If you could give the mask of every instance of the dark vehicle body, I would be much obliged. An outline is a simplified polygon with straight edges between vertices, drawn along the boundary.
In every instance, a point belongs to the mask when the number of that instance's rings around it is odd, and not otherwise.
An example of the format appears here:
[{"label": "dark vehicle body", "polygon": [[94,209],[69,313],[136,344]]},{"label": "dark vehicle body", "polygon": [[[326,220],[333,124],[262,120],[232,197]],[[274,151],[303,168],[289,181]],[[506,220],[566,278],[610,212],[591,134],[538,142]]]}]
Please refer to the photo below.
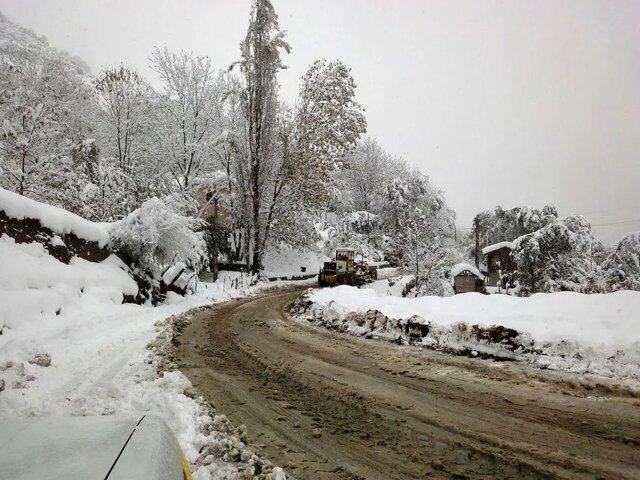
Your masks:
[{"label": "dark vehicle body", "polygon": [[365,261],[359,262],[355,262],[355,250],[343,248],[336,250],[335,259],[329,262],[324,262],[324,267],[320,270],[318,278],[318,284],[320,287],[340,285],[344,285],[359,286],[377,279],[377,267],[368,265]]}]

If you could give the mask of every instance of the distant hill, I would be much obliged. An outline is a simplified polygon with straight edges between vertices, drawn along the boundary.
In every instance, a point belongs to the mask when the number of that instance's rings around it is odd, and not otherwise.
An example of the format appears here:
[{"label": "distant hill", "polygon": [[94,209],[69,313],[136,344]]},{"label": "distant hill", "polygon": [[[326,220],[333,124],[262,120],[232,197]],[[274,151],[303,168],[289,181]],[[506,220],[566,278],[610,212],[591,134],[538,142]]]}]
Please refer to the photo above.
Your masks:
[{"label": "distant hill", "polygon": [[12,22],[0,12],[0,58],[9,62],[18,55],[34,60],[45,60],[56,61],[66,65],[70,71],[82,76],[86,76],[90,75],[90,70],[88,66],[82,59],[73,56],[62,50],[56,49],[50,46],[46,37],[37,34],[31,30],[20,26]]}]

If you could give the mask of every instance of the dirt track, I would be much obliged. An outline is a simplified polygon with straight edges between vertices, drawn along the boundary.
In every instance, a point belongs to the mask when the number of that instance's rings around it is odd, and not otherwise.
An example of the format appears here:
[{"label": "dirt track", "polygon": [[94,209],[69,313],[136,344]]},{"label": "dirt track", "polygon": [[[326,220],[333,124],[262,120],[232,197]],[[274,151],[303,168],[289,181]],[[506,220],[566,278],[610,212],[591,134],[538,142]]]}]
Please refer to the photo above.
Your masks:
[{"label": "dirt track", "polygon": [[247,425],[250,445],[296,478],[311,479],[346,478],[398,479],[421,478],[473,479],[480,478],[640,478],[640,403],[637,399],[605,396],[585,398],[581,385],[569,378],[527,371],[523,367],[438,354],[334,333],[290,319],[286,313],[291,302],[300,294],[300,290],[274,293],[215,306],[196,314],[178,342],[175,352],[182,370],[198,390],[235,423]]}]

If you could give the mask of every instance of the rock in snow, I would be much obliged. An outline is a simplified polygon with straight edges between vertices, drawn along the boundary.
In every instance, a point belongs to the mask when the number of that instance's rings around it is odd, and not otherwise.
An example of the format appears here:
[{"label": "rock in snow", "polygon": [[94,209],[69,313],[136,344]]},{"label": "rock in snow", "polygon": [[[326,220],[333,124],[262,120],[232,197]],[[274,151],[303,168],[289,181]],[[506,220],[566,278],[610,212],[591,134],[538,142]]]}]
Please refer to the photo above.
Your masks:
[{"label": "rock in snow", "polygon": [[13,192],[0,188],[0,211],[4,211],[7,216],[18,219],[30,218],[37,220],[44,226],[59,234],[72,233],[79,237],[89,241],[96,241],[102,248],[110,242],[109,230],[111,223],[96,223],[85,219],[63,209],[35,201]]}]

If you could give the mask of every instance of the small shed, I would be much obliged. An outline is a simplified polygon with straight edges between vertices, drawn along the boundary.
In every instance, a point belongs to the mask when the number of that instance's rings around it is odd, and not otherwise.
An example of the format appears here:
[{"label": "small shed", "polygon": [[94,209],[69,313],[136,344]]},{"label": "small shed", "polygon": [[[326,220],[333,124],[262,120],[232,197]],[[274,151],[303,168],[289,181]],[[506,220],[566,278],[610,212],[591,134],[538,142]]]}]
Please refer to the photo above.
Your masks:
[{"label": "small shed", "polygon": [[505,241],[484,247],[482,250],[482,254],[487,256],[487,260],[486,262],[488,275],[487,286],[498,286],[500,282],[500,278],[501,274],[513,273],[515,270],[515,264],[512,258],[511,253],[514,247],[512,242]]},{"label": "small shed", "polygon": [[478,269],[471,265],[463,262],[452,267],[451,271],[451,275],[453,279],[454,292],[457,294],[461,293],[476,292],[484,292],[484,278]]}]

